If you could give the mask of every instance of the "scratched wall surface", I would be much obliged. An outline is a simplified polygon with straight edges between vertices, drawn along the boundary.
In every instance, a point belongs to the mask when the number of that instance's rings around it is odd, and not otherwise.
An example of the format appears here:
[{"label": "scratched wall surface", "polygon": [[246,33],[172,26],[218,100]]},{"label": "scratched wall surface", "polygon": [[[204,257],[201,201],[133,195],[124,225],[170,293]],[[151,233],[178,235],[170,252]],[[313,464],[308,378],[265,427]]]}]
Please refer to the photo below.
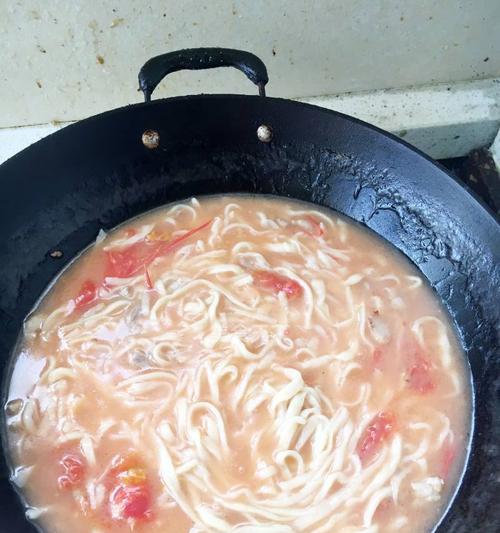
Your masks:
[{"label": "scratched wall surface", "polygon": [[[199,46],[223,46],[247,49],[256,53],[267,63],[271,79],[268,92],[272,96],[301,97],[494,77],[500,74],[500,0],[494,0],[328,0],[252,0],[240,1],[218,0],[156,0],[142,1],[76,0],[34,0],[14,1],[0,0],[0,127],[75,120],[112,108],[140,101],[136,79],[139,68],[150,57],[174,49]],[[210,92],[251,92],[255,90],[241,74],[227,70],[174,74],[159,88],[157,96]]]}]

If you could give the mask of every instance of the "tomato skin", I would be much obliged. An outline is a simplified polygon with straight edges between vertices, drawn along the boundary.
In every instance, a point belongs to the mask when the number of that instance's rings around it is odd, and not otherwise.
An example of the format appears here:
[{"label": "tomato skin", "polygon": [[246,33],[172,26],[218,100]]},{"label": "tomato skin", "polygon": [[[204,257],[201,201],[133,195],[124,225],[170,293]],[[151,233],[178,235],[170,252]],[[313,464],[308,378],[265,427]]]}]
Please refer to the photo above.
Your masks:
[{"label": "tomato skin", "polygon": [[149,517],[151,513],[150,509],[151,503],[151,498],[149,490],[145,484],[129,486],[120,483],[112,492],[109,499],[112,518],[116,520],[124,520],[130,518],[140,519]]},{"label": "tomato skin", "polygon": [[57,481],[58,485],[61,490],[68,490],[70,489],[75,485],[67,475],[63,475],[59,477],[58,477]]},{"label": "tomato skin", "polygon": [[148,290],[152,290],[154,287],[151,277],[148,270],[146,266],[145,265],[144,269],[146,286]]},{"label": "tomato skin", "polygon": [[65,468],[78,467],[82,467],[82,463],[81,459],[77,456],[75,455],[67,454],[61,459],[61,463]]},{"label": "tomato skin", "polygon": [[92,302],[97,298],[98,288],[96,284],[91,280],[86,280],[82,285],[78,294],[74,299],[75,308],[80,309]]},{"label": "tomato skin", "polygon": [[188,231],[184,234],[168,242],[162,244],[159,251],[158,255],[164,255],[171,252],[177,248],[181,243],[190,237],[194,234],[207,227],[211,225],[214,219],[211,219],[197,227],[192,229]]},{"label": "tomato skin", "polygon": [[379,412],[372,420],[365,430],[358,443],[356,449],[361,461],[363,465],[367,464],[376,454],[379,450],[381,445],[390,435],[395,425],[395,416],[391,413]]},{"label": "tomato skin", "polygon": [[255,284],[263,289],[270,290],[275,293],[284,292],[289,300],[302,295],[303,290],[299,283],[285,276],[280,275],[270,271],[260,270],[253,273],[253,276]]}]

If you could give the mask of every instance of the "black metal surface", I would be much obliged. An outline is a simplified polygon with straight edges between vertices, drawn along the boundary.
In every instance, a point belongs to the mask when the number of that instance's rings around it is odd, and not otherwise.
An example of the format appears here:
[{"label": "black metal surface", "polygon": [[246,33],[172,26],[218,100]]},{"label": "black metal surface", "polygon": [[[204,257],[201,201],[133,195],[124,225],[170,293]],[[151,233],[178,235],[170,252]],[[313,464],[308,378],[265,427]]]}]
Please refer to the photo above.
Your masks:
[{"label": "black metal surface", "polygon": [[267,70],[264,64],[258,57],[251,53],[239,50],[222,48],[196,48],[176,51],[157,56],[147,61],[139,72],[139,86],[143,93],[146,102],[150,101],[152,93],[161,80],[169,74],[181,70],[201,70],[231,66],[243,72],[259,89],[260,96],[265,96],[265,86],[268,82]]},{"label": "black metal surface", "polygon": [[[498,398],[500,364],[498,354],[500,233],[498,223],[482,205],[440,167],[399,140],[354,119],[313,106],[269,98],[218,95],[168,99],[115,110],[73,125],[39,142],[0,166],[0,193],[3,203],[0,213],[0,255],[2,259],[0,283],[0,359],[3,371],[23,319],[47,284],[76,253],[94,240],[99,228],[109,228],[145,210],[193,195],[233,192],[267,193],[310,201],[335,209],[367,225],[403,251],[429,280],[449,310],[459,330],[471,365],[475,395],[475,430],[467,471],[456,498],[438,531],[468,532],[480,528],[482,532],[496,531],[500,511],[497,503],[500,430]],[[0,486],[0,530],[21,533],[31,531],[6,479],[7,473],[4,466]],[[140,140],[145,129],[158,130],[161,141],[158,149],[148,151]],[[263,123],[273,127],[273,142],[266,144],[257,139],[256,128]],[[64,252],[61,260],[49,256],[54,248]]]}]

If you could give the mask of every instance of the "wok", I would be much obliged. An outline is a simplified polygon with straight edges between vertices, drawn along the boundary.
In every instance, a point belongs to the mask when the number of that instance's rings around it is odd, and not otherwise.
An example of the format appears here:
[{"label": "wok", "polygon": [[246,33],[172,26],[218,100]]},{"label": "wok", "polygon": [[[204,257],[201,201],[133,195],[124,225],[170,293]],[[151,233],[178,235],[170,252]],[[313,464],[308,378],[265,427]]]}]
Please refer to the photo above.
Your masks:
[{"label": "wok", "polygon": [[[494,531],[499,523],[498,488],[500,427],[498,393],[500,380],[498,347],[500,230],[498,223],[488,209],[439,165],[400,139],[351,117],[313,106],[265,96],[266,70],[262,62],[250,53],[224,49],[193,49],[157,56],[144,65],[138,78],[147,102],[113,110],[71,125],[29,147],[0,166],[0,272],[0,365],[4,378],[2,392],[5,401],[13,347],[25,317],[50,281],[78,252],[94,240],[99,228],[110,228],[131,217],[159,205],[196,195],[244,192],[297,198],[332,208],[368,226],[399,249],[418,266],[449,311],[459,333],[470,366],[473,395],[473,418],[470,450],[460,485],[436,530],[441,531]],[[151,101],[151,92],[166,74],[183,68],[196,69],[231,65],[243,71],[259,88],[259,96],[199,95]],[[0,530],[16,533],[35,531],[24,517],[22,505],[8,479],[6,440],[4,430],[0,486]]]}]

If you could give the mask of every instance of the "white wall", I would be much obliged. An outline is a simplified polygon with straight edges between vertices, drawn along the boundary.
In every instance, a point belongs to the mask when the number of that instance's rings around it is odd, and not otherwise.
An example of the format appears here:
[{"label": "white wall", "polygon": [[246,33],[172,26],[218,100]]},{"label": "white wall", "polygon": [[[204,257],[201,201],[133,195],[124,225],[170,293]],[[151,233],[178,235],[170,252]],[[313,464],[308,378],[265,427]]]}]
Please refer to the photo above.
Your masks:
[{"label": "white wall", "polygon": [[[500,0],[249,0],[245,1],[211,0],[86,1],[82,0],[0,0],[0,127],[75,120],[112,108],[139,101],[136,76],[141,65],[151,56],[180,48],[206,45],[242,48],[255,52],[266,62],[271,77],[268,92],[272,96],[301,97],[494,77],[500,75]],[[219,71],[173,74],[158,92],[158,96],[204,92],[253,92],[254,88],[239,72]]]}]

